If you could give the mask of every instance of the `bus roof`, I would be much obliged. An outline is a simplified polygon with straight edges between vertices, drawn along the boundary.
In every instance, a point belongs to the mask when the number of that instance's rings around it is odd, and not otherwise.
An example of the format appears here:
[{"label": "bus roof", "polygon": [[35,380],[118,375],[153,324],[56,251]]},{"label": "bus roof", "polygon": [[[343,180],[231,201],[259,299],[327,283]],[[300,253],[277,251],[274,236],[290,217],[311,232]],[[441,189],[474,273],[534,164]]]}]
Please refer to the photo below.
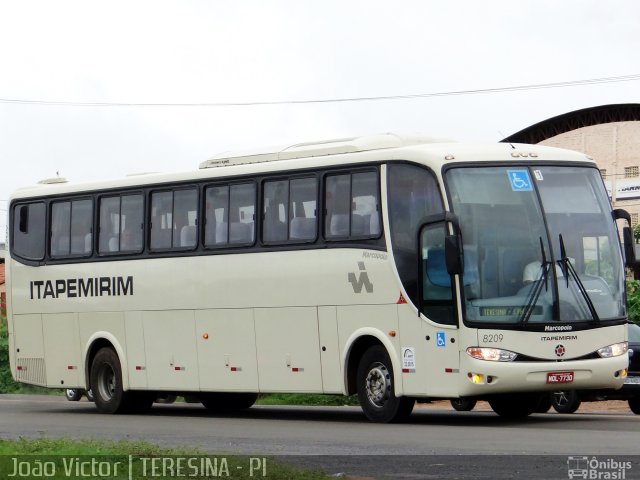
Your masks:
[{"label": "bus roof", "polygon": [[198,170],[183,172],[134,174],[122,178],[78,183],[69,182],[64,179],[47,179],[35,185],[20,188],[11,195],[11,199],[17,198],[54,196],[76,192],[138,187],[256,174],[266,174],[283,171],[395,160],[417,161],[428,166],[438,174],[446,163],[490,161],[577,161],[596,163],[584,153],[539,145],[499,143],[458,143],[421,135],[399,135],[389,134],[329,140],[247,151],[221,153],[201,163]]}]

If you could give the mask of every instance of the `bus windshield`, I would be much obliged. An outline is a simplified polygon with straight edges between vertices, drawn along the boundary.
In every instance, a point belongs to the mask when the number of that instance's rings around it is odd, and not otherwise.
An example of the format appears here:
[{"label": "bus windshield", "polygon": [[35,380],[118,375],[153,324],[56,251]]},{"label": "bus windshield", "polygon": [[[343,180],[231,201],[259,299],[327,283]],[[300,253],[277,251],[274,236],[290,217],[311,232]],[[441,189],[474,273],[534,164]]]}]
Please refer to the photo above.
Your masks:
[{"label": "bus windshield", "polygon": [[475,323],[525,324],[530,323],[601,321],[619,319],[625,315],[624,294],[624,274],[618,237],[607,196],[597,168],[574,166],[518,166],[459,167],[449,170],[446,175],[452,209],[459,219],[464,253],[463,294],[464,320]]}]

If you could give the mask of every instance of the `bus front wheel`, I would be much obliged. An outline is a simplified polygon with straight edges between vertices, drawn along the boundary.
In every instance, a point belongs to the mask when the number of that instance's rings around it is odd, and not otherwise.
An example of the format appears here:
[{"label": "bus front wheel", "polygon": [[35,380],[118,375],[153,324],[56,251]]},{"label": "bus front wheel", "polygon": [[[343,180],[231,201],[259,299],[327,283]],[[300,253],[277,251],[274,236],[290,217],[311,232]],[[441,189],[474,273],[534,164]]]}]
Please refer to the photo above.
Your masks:
[{"label": "bus front wheel", "polygon": [[551,393],[551,402],[553,407],[558,413],[571,414],[578,410],[581,404],[581,399],[578,393],[574,390],[567,391],[559,391]]},{"label": "bus front wheel", "polygon": [[503,418],[512,419],[517,419],[526,417],[535,412],[539,405],[541,398],[540,394],[505,394],[501,395],[497,395],[488,400],[493,411]]},{"label": "bus front wheel", "polygon": [[405,397],[396,397],[394,393],[394,381],[392,364],[386,349],[380,345],[375,345],[366,350],[360,361],[357,372],[357,387],[359,402],[364,413],[369,420],[383,423],[403,421],[411,414],[415,401],[414,399]]}]

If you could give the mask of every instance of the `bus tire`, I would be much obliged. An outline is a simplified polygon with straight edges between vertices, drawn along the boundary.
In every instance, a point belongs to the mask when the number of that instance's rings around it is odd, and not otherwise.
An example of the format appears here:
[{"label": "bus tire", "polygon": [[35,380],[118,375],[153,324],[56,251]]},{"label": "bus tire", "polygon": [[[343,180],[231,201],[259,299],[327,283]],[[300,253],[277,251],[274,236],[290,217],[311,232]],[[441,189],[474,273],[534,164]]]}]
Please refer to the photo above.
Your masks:
[{"label": "bus tire", "polygon": [[200,395],[200,401],[207,409],[214,412],[219,411],[223,411],[244,410],[252,407],[257,399],[258,395],[257,393],[222,392],[224,393],[204,393]]},{"label": "bus tire", "polygon": [[100,412],[109,414],[124,413],[129,407],[122,383],[122,372],[120,362],[116,353],[112,348],[104,347],[99,350],[96,354],[91,365],[90,378],[90,383],[96,406]]},{"label": "bus tire", "polygon": [[571,414],[579,409],[581,402],[579,394],[574,390],[570,390],[568,391],[564,391],[552,392],[551,397],[552,406],[558,413]]},{"label": "bus tire", "polygon": [[65,389],[64,394],[65,392],[65,397],[70,401],[79,401],[82,397],[82,391],[79,389],[69,388],[71,389]]},{"label": "bus tire", "polygon": [[491,407],[496,414],[506,419],[520,419],[528,416],[535,412],[539,405],[540,401],[540,394],[528,394],[520,393],[518,394],[508,394],[496,395],[488,400]]},{"label": "bus tire", "polygon": [[90,389],[85,392],[87,397],[88,401],[93,402],[95,401],[94,394],[93,396],[93,391]]},{"label": "bus tire", "polygon": [[450,401],[452,407],[457,411],[470,411],[474,409],[477,403],[476,399],[470,398],[466,398],[462,398],[452,399]]},{"label": "bus tire", "polygon": [[551,395],[547,393],[544,393],[541,398],[537,408],[536,407],[535,413],[547,413],[551,408],[552,404],[551,399]]},{"label": "bus tire", "polygon": [[386,349],[380,345],[375,345],[366,350],[359,363],[357,373],[357,390],[359,402],[364,413],[369,420],[382,423],[397,422],[405,420],[410,416],[415,402],[414,398],[402,397],[396,397],[394,393],[394,380],[392,363]]},{"label": "bus tire", "polygon": [[631,410],[634,414],[636,414],[640,415],[640,396],[638,396],[628,399],[628,403]]}]

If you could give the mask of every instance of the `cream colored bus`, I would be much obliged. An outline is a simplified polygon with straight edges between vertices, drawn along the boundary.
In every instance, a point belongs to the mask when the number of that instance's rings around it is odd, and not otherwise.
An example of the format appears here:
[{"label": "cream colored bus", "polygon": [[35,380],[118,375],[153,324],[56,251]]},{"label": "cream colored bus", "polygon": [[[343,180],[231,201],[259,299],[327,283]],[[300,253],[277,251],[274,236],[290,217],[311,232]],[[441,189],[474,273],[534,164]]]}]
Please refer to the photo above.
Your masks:
[{"label": "cream colored bus", "polygon": [[8,266],[8,316],[11,369],[16,381],[53,388],[92,388],[99,412],[115,413],[147,410],[160,393],[193,395],[211,410],[249,408],[261,392],[357,393],[364,413],[373,421],[389,422],[407,418],[418,399],[487,399],[497,414],[518,418],[534,412],[543,392],[550,390],[620,388],[628,365],[623,258],[615,219],[629,216],[612,210],[596,164],[583,154],[535,145],[470,145],[391,135],[345,139],[253,152],[219,155],[187,173],[137,175],[114,181],[74,184],[56,178],[15,192],[10,201],[10,236]]}]

